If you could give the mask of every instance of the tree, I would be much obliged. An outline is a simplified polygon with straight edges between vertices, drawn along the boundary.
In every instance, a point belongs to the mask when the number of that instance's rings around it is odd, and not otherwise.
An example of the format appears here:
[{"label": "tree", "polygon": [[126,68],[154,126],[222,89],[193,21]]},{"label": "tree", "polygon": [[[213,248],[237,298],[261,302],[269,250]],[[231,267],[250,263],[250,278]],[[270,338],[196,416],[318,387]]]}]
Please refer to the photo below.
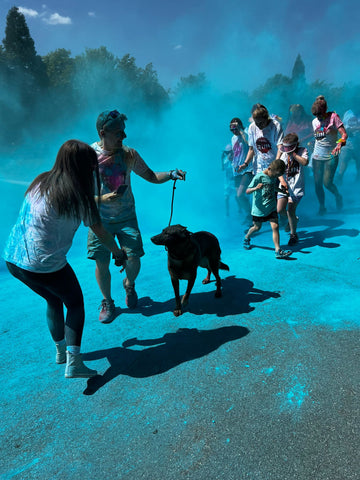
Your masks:
[{"label": "tree", "polygon": [[292,71],[292,80],[295,81],[304,83],[305,81],[305,66],[303,62],[300,54],[299,53],[295,61]]},{"label": "tree", "polygon": [[3,39],[4,51],[8,67],[14,74],[16,78],[14,78],[25,91],[26,96],[37,93],[48,84],[47,79],[46,70],[41,58],[36,52],[34,40],[32,38],[24,16],[17,7],[12,7],[9,11],[6,19],[5,38]]},{"label": "tree", "polygon": [[203,90],[207,84],[206,75],[202,71],[196,75],[189,75],[186,77],[181,77],[175,89],[175,92],[177,95],[185,93],[198,92]]},{"label": "tree", "polygon": [[168,102],[169,98],[168,94],[165,89],[159,84],[157,72],[154,69],[152,63],[149,63],[143,70],[142,68],[139,78],[139,85],[142,92],[143,99],[146,104],[150,106],[160,108],[164,106],[164,104]]},{"label": "tree", "polygon": [[29,30],[25,20],[25,16],[21,13],[17,7],[12,7],[9,11],[7,16],[5,32],[5,38],[3,39],[3,43],[8,60],[21,65],[26,69],[32,69],[36,55],[34,40],[31,38]]},{"label": "tree", "polygon": [[75,64],[74,59],[70,57],[71,51],[61,48],[49,53],[43,57],[43,61],[46,67],[47,74],[49,81],[49,85],[56,88],[65,89],[69,88],[71,85],[73,76],[75,69]]},{"label": "tree", "polygon": [[96,109],[100,109],[102,105],[111,103],[112,104],[116,103],[116,96],[120,81],[118,73],[118,59],[102,45],[101,47],[93,49],[87,48],[83,54],[76,56],[74,60],[75,73],[73,86],[80,110],[84,105],[89,106],[89,102]]},{"label": "tree", "polygon": [[46,70],[41,58],[36,52],[34,40],[32,38],[24,16],[17,7],[12,7],[9,11],[7,16],[5,32],[5,37],[3,43],[8,64],[10,68],[22,74],[27,73],[35,80],[36,85],[43,87],[47,85],[47,79]]},{"label": "tree", "polygon": [[122,58],[118,60],[117,64],[120,71],[122,75],[125,80],[131,83],[137,83],[142,70],[136,66],[136,61],[134,57],[130,56],[130,54],[125,54]]}]

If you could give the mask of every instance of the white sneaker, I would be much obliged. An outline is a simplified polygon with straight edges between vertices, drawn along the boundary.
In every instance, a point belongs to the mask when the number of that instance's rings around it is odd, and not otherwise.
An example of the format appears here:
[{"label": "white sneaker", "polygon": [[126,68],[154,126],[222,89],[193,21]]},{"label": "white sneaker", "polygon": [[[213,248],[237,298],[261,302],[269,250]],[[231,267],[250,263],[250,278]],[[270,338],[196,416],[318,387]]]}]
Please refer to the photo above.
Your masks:
[{"label": "white sneaker", "polygon": [[57,364],[61,364],[66,363],[66,343],[58,344],[60,343],[55,343],[56,349],[56,358],[55,360]]},{"label": "white sneaker", "polygon": [[97,371],[89,368],[85,366],[82,360],[82,354],[73,354],[67,351],[66,351],[67,361],[65,371],[65,378],[89,378],[97,375]]}]

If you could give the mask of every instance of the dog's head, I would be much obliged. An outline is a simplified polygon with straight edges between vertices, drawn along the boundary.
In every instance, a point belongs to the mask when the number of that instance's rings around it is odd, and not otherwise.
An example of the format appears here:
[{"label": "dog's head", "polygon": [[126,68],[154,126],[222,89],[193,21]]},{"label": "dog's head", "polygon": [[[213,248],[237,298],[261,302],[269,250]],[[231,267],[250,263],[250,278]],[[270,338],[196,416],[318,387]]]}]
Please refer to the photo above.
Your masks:
[{"label": "dog's head", "polygon": [[179,225],[174,225],[164,228],[161,233],[152,237],[151,236],[151,240],[154,244],[159,245],[163,245],[169,248],[173,245],[178,245],[186,240],[190,235],[190,233],[185,226]]}]

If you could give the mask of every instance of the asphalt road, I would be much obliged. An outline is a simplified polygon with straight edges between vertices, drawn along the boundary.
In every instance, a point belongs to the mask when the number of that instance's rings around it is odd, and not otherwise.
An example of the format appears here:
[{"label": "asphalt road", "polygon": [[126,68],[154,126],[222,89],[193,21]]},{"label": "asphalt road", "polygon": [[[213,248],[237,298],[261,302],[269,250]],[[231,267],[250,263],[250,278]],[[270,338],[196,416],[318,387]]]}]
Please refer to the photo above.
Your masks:
[{"label": "asphalt road", "polygon": [[149,237],[158,231],[143,232],[146,253],[136,286],[139,296],[138,309],[130,311],[125,308],[122,275],[113,267],[113,294],[120,314],[111,325],[98,323],[98,306],[101,299],[94,277],[94,263],[85,259],[85,229],[78,233],[69,259],[79,278],[85,295],[86,319],[82,349],[87,365],[98,370],[100,376],[90,379],[64,379],[64,366],[54,364],[55,350],[46,327],[44,302],[2,269],[0,273],[2,314],[0,321],[1,381],[0,480],[100,479],[193,480],[359,480],[359,265],[359,203],[355,200],[340,213],[330,209],[325,218],[307,214],[309,203],[303,204],[299,226],[300,242],[290,260],[275,260],[268,228],[254,238],[254,248],[248,252],[242,249],[243,226],[234,217],[224,221],[213,231],[220,239],[224,262],[230,265],[230,272],[223,272],[223,298],[214,299],[214,283],[202,286],[200,270],[186,313],[176,319],[172,313],[174,303],[164,250],[151,244]]}]

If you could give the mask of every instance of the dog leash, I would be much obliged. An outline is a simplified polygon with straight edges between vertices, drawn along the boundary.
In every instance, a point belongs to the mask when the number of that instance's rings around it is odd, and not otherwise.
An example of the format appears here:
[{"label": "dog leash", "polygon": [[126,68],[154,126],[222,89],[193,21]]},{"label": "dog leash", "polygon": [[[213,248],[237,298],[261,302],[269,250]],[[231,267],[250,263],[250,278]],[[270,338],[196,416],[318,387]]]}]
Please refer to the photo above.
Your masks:
[{"label": "dog leash", "polygon": [[176,187],[175,185],[177,180],[175,179],[174,181],[172,193],[171,208],[169,224],[168,226],[172,225],[171,224],[172,216],[173,216],[173,212],[174,196]]}]

